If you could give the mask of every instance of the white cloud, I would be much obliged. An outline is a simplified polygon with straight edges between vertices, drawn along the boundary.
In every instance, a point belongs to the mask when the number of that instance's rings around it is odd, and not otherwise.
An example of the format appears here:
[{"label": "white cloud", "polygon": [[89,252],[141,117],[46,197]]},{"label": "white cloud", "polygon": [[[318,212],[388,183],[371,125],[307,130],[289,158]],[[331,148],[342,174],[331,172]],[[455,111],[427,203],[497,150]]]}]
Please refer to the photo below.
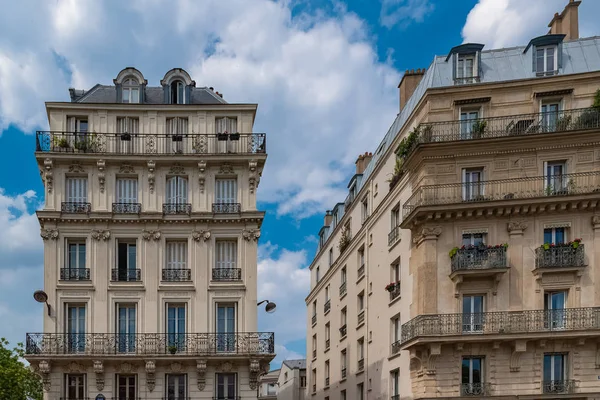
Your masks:
[{"label": "white cloud", "polygon": [[[533,38],[547,33],[549,29],[547,26],[556,11],[561,13],[568,0],[480,0],[470,12],[462,32],[464,42],[471,42],[484,43],[488,49],[507,47],[526,44]],[[597,15],[600,15],[600,1],[583,1],[579,7],[580,29],[580,36],[585,37],[600,34],[600,30],[597,20]]]},{"label": "white cloud", "polygon": [[294,351],[288,349],[284,346],[276,344],[275,347],[276,356],[274,360],[271,361],[271,365],[270,369],[272,370],[278,368],[284,360],[294,360],[307,358],[305,356]]},{"label": "white cloud", "polygon": [[403,28],[412,22],[422,22],[426,16],[434,10],[434,5],[428,0],[382,0],[380,15],[380,21],[381,25],[389,29],[397,25]]}]

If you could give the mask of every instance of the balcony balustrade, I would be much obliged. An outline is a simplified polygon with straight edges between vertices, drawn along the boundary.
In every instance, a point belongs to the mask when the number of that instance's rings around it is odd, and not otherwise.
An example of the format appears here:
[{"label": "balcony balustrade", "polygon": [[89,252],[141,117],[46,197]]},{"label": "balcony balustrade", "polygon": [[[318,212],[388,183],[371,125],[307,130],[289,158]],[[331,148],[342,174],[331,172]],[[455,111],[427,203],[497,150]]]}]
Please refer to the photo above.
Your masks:
[{"label": "balcony balustrade", "polygon": [[388,234],[388,246],[390,247],[396,243],[400,238],[400,229],[402,229],[398,226],[394,227]]},{"label": "balcony balustrade", "polygon": [[362,325],[360,324],[364,323],[365,316],[365,312],[366,311],[362,310],[358,313],[357,318],[357,325]]},{"label": "balcony balustrade", "polygon": [[392,342],[391,349],[391,353],[392,355],[397,354],[400,352],[401,348],[401,341],[399,340],[393,343]]},{"label": "balcony balustrade", "polygon": [[324,303],[324,313],[326,313],[330,311],[331,306],[331,302],[332,301],[328,300]]},{"label": "balcony balustrade", "polygon": [[358,269],[357,274],[358,278],[360,278],[364,275],[365,271],[365,266],[363,263]]},{"label": "balcony balustrade", "polygon": [[520,199],[528,199],[580,195],[595,193],[600,193],[600,171],[567,174],[551,177],[544,176],[516,178],[475,182],[476,183],[457,183],[419,186],[403,206],[403,222],[410,218],[419,207],[448,205],[457,204],[482,203],[496,201],[508,201]]},{"label": "balcony balustrade", "polygon": [[345,379],[347,375],[347,371],[345,367],[341,369],[341,379]]},{"label": "balcony balustrade", "polygon": [[163,203],[163,215],[190,215],[192,207],[190,203]]},{"label": "balcony balustrade", "polygon": [[91,212],[91,203],[87,202],[61,202],[61,212],[66,213],[82,214],[86,214]]},{"label": "balcony balustrade", "polygon": [[315,313],[312,317],[312,325],[315,325],[317,321],[317,316]]},{"label": "balcony balustrade", "polygon": [[317,356],[317,352],[318,351],[314,350],[312,352],[313,359],[315,359]]},{"label": "balcony balustrade", "polygon": [[212,208],[213,213],[218,214],[225,214],[240,213],[241,211],[241,203],[213,203]]},{"label": "balcony balustrade", "polygon": [[116,355],[139,355],[148,356],[171,355],[176,354],[184,356],[218,355],[225,354],[269,355],[274,353],[274,332],[243,332],[241,333],[195,333],[183,334],[155,333],[124,334],[112,333],[28,333],[26,337],[26,354],[40,356],[73,355],[77,356]]},{"label": "balcony balustrade", "polygon": [[364,358],[362,358],[358,360],[358,363],[357,368],[358,372],[360,372],[364,370]]},{"label": "balcony balustrade", "polygon": [[327,377],[325,379],[325,387],[329,387],[330,383],[330,379],[331,378]]},{"label": "balcony balustrade", "polygon": [[312,387],[312,393],[316,393],[316,384],[313,384]]},{"label": "balcony balustrade", "polygon": [[585,249],[583,244],[579,244],[575,249],[571,244],[561,244],[554,246],[549,246],[546,250],[543,246],[536,249],[536,268],[553,268],[557,269],[564,268],[577,268],[586,266],[584,258],[585,254]]},{"label": "balcony balustrade", "polygon": [[419,339],[425,340],[429,337],[438,340],[442,337],[464,337],[468,335],[471,341],[477,336],[481,339],[487,336],[500,337],[504,335],[535,334],[543,335],[547,333],[567,335],[571,332],[584,331],[592,335],[597,335],[600,330],[600,307],[591,307],[589,308],[572,308],[549,310],[534,310],[454,314],[434,314],[420,315],[402,325],[401,336],[401,343],[403,347],[407,342]]},{"label": "balcony balustrade", "polygon": [[394,300],[400,296],[401,292],[401,283],[399,282],[395,282],[392,287],[391,285],[388,289],[389,294],[390,298],[390,302]]},{"label": "balcony balustrade", "polygon": [[345,337],[347,334],[347,325],[345,324],[339,328],[341,338]]},{"label": "balcony balustrade", "polygon": [[111,274],[111,281],[118,282],[130,282],[141,281],[141,269],[126,269],[112,269]]},{"label": "balcony balustrade", "polygon": [[185,268],[186,269],[178,268],[180,269],[174,268],[176,269],[170,268],[163,268],[162,271],[162,280],[165,281],[170,282],[191,281],[191,269]]},{"label": "balcony balustrade", "polygon": [[474,246],[457,249],[455,254],[451,258],[451,272],[464,271],[479,270],[499,268],[507,268],[507,248],[503,245],[488,247],[483,245],[481,246]]},{"label": "balcony balustrade", "polygon": [[339,293],[340,297],[341,297],[346,294],[347,290],[347,286],[346,282],[343,282],[340,287],[339,289]]},{"label": "balcony balustrade", "polygon": [[100,133],[90,132],[84,133],[56,131],[38,131],[36,135],[36,151],[47,153],[102,154],[127,155],[164,155],[175,154],[182,155],[241,154],[266,154],[266,137],[265,133],[215,134],[186,134],[176,135],[129,133]]},{"label": "balcony balustrade", "polygon": [[139,214],[141,211],[141,203],[113,203],[112,206],[112,212],[115,214]]},{"label": "balcony balustrade", "polygon": [[90,280],[90,268],[60,268],[60,280],[77,281]]},{"label": "balcony balustrade", "polygon": [[326,339],[325,344],[325,348],[326,350],[330,348],[330,339]]},{"label": "balcony balustrade", "polygon": [[484,382],[480,382],[478,383],[462,383],[460,386],[460,395],[466,397],[475,396],[477,397],[490,395],[491,387],[490,383]]},{"label": "balcony balustrade", "polygon": [[212,281],[237,281],[241,280],[241,268],[213,268],[212,273]]},{"label": "balcony balustrade", "polygon": [[543,381],[542,384],[543,389],[543,393],[548,394],[568,394],[573,393],[575,386],[575,380],[552,380],[550,381]]}]

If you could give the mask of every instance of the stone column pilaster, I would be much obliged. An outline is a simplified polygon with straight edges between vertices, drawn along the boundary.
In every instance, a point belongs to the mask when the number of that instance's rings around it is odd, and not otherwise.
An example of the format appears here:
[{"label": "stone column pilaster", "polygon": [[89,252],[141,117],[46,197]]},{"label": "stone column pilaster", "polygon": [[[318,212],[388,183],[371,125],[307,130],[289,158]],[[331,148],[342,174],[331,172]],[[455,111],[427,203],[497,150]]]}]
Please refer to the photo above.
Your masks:
[{"label": "stone column pilaster", "polygon": [[523,264],[523,240],[524,232],[528,226],[525,221],[510,221],[507,227],[509,234],[509,246],[507,250],[507,255],[510,268],[508,272],[509,278],[509,289],[508,293],[509,303],[509,310],[520,310],[523,308],[527,308],[523,302],[523,288],[526,269]]}]

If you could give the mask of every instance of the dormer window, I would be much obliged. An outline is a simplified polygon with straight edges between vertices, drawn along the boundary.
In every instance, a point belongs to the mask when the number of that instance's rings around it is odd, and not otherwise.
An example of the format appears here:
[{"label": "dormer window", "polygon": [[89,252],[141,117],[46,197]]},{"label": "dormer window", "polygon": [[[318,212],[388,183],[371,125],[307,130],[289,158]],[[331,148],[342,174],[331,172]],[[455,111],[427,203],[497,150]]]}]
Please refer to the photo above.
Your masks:
[{"label": "dormer window", "polygon": [[185,86],[183,82],[179,80],[175,80],[170,85],[170,104],[185,104]]},{"label": "dormer window", "polygon": [[461,83],[473,83],[476,76],[475,70],[474,70],[476,63],[476,58],[475,54],[470,54],[468,55],[457,55],[457,65],[456,76],[457,80]]},{"label": "dormer window", "polygon": [[557,73],[558,67],[557,46],[553,45],[551,46],[535,47],[536,76],[545,76],[554,75]]},{"label": "dormer window", "polygon": [[122,103],[139,103],[139,83],[135,79],[131,78],[125,80],[122,85]]},{"label": "dormer window", "polygon": [[473,43],[468,43],[452,48],[446,60],[447,61],[452,60],[452,71],[455,84],[463,84],[476,83],[480,81],[481,71],[481,51],[485,45]]}]

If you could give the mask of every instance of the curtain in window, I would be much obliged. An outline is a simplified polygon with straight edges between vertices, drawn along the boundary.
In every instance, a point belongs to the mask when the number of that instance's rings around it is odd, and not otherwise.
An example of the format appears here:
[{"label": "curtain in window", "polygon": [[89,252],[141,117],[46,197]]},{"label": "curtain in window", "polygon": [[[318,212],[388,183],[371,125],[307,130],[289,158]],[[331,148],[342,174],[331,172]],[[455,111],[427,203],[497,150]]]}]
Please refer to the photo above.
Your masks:
[{"label": "curtain in window", "polygon": [[171,118],[167,119],[167,128],[166,133],[170,135],[184,135],[188,133],[188,118],[181,118],[177,117],[175,118]]},{"label": "curtain in window", "polygon": [[166,250],[167,256],[167,269],[183,269],[187,268],[187,242],[168,242]]},{"label": "curtain in window", "polygon": [[167,191],[166,202],[170,204],[186,204],[188,197],[188,182],[187,178],[178,176],[174,176],[167,179]]},{"label": "curtain in window", "polygon": [[236,268],[237,254],[237,241],[216,241],[216,268],[224,268],[222,269]]},{"label": "curtain in window", "polygon": [[237,199],[237,179],[216,179],[216,203],[235,203]]},{"label": "curtain in window", "polygon": [[221,117],[223,118],[216,118],[215,122],[216,124],[216,133],[236,133],[238,132],[237,125],[237,118],[225,117]]},{"label": "curtain in window", "polygon": [[80,203],[87,203],[87,178],[74,178],[66,178],[66,185],[67,193],[66,200],[67,202]]},{"label": "curtain in window", "polygon": [[138,180],[135,178],[117,178],[117,203],[125,203],[130,204],[137,203],[138,193]]}]

